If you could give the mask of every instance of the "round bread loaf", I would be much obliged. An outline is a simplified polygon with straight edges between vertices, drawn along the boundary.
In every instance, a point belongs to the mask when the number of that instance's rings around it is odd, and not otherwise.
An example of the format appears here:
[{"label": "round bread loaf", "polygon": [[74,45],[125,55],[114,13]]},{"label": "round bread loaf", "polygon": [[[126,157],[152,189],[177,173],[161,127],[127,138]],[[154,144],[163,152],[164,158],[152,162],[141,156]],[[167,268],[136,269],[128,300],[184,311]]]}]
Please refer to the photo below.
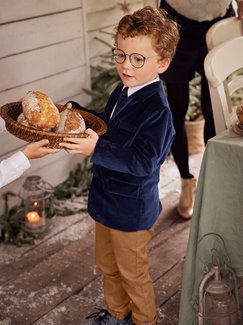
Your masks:
[{"label": "round bread loaf", "polygon": [[243,105],[239,106],[236,110],[236,113],[239,121],[241,125],[242,124],[243,126]]},{"label": "round bread loaf", "polygon": [[37,91],[30,91],[22,98],[22,103],[23,113],[29,124],[29,125],[42,130],[50,130],[58,126],[60,121],[60,116],[58,108],[54,104],[51,98],[45,94],[41,92]]},{"label": "round bread loaf", "polygon": [[54,132],[61,133],[81,133],[85,131],[86,127],[85,122],[82,116],[78,111],[66,108],[66,109],[61,112],[60,115],[60,122],[58,127],[54,129]]}]

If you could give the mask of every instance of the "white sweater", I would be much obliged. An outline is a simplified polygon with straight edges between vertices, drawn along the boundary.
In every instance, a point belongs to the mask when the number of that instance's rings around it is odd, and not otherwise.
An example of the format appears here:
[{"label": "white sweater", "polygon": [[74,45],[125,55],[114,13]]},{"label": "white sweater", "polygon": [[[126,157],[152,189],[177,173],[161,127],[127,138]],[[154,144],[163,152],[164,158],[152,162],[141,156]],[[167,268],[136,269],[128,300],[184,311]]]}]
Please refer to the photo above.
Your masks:
[{"label": "white sweater", "polygon": [[[8,158],[0,162],[0,188],[9,183],[13,181],[19,177],[29,168],[30,168],[30,163],[27,157],[20,151],[19,151],[14,154]],[[4,120],[0,118],[0,133],[4,131],[5,129],[5,125]]]},{"label": "white sweater", "polygon": [[[166,0],[166,2],[180,14],[185,17],[194,20],[199,21],[210,21],[215,18],[224,16],[229,5],[233,1],[229,0]],[[144,5],[149,5],[158,6],[158,0],[143,0]],[[237,0],[242,2],[243,0]]]}]

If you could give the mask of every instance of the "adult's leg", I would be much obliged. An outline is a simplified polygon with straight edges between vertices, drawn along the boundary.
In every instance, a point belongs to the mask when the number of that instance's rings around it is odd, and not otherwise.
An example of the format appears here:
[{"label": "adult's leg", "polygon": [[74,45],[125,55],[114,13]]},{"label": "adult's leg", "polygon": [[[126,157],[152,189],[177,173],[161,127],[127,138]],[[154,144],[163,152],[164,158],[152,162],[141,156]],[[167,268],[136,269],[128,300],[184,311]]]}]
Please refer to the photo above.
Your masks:
[{"label": "adult's leg", "polygon": [[187,136],[185,128],[185,118],[189,103],[189,82],[181,83],[171,83],[166,82],[168,100],[172,114],[173,118],[173,122],[176,133],[173,143],[171,148],[174,159],[179,171],[182,178],[188,179],[194,177],[190,174],[189,167],[189,160],[188,145]]},{"label": "adult's leg", "polygon": [[187,219],[191,217],[193,212],[193,207],[195,198],[196,180],[190,172],[189,169],[189,160],[188,145],[187,136],[185,128],[185,118],[189,103],[189,82],[181,83],[170,83],[166,82],[167,89],[168,99],[171,109],[173,117],[173,121],[176,133],[174,141],[172,145],[172,153],[176,164],[180,173],[181,177],[181,191],[179,201],[177,208],[178,212],[183,218]]}]

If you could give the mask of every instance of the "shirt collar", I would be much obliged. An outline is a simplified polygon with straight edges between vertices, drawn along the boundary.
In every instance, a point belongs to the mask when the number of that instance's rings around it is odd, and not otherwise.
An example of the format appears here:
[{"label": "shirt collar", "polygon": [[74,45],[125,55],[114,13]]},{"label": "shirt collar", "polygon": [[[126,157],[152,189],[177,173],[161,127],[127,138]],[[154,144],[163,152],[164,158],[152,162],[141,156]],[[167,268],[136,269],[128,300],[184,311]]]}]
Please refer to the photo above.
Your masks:
[{"label": "shirt collar", "polygon": [[133,87],[129,87],[128,90],[128,97],[142,88],[146,86],[155,82],[160,81],[160,79],[158,75],[156,78],[149,82],[142,85],[137,86]]}]

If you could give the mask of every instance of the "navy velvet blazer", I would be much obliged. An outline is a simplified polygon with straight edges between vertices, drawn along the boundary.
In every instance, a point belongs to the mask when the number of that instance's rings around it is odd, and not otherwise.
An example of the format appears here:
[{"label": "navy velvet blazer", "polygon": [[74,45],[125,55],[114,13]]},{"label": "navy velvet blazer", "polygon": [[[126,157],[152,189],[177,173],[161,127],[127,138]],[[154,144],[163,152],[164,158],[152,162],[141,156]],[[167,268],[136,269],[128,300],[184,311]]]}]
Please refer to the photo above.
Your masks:
[{"label": "navy velvet blazer", "polygon": [[[158,192],[158,185],[161,165],[167,157],[175,132],[173,126],[171,113],[160,80],[144,87],[128,97],[127,102],[121,111],[110,119],[110,116],[123,85],[119,84],[111,94],[104,112],[100,115],[108,125],[108,132],[99,138],[91,160],[93,164],[93,177],[88,200],[88,211],[92,218],[105,226],[123,231],[134,231],[150,229],[159,215],[162,208]],[[78,105],[73,103],[74,107]]]}]

